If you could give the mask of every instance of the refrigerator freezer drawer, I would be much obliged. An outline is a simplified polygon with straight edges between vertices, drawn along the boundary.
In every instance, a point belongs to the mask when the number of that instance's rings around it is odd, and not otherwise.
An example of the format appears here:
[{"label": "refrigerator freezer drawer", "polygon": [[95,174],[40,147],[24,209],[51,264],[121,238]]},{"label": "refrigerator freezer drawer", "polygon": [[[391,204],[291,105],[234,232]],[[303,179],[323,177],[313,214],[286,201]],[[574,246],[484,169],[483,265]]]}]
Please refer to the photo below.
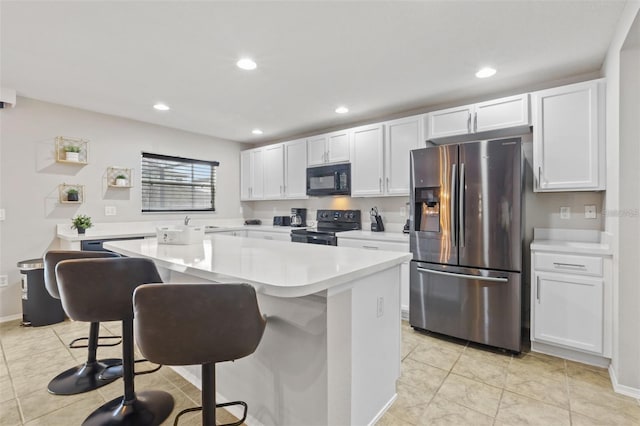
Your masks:
[{"label": "refrigerator freezer drawer", "polygon": [[521,348],[521,277],[519,273],[472,269],[431,264],[411,261],[410,305],[410,324],[414,327],[484,344],[519,352]]}]

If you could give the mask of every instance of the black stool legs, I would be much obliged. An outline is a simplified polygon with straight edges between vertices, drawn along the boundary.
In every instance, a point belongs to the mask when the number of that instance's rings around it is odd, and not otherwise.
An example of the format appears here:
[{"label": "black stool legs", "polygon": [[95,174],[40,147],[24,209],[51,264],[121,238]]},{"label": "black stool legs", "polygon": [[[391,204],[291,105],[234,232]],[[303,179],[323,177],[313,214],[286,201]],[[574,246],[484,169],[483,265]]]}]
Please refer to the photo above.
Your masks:
[{"label": "black stool legs", "polygon": [[133,320],[127,319],[122,321],[123,333],[123,365],[124,395],[108,402],[97,409],[84,421],[82,425],[93,426],[112,425],[141,426],[153,426],[161,424],[169,415],[173,409],[174,404],[172,396],[168,392],[158,391],[145,391],[136,393],[134,389],[134,353]]},{"label": "black stool legs", "polygon": [[98,345],[99,333],[99,322],[92,322],[90,326],[90,331],[87,344],[88,350],[88,357],[86,362],[82,365],[67,370],[52,379],[48,385],[48,391],[53,394],[60,395],[70,395],[82,393],[93,390],[110,383],[119,378],[119,376],[115,376],[107,378],[100,377],[109,366],[120,365],[121,359],[110,359],[96,360],[96,353]]}]

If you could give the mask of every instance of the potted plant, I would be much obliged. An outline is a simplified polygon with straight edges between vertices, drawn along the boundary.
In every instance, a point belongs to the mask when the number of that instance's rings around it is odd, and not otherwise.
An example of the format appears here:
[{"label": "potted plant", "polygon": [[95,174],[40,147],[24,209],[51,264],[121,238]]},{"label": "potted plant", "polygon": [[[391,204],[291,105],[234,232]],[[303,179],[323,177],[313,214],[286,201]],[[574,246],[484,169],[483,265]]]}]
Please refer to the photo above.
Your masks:
[{"label": "potted plant", "polygon": [[80,150],[81,150],[80,146],[72,145],[68,145],[64,147],[65,155],[65,159],[68,161],[72,161],[79,162],[80,160]]},{"label": "potted plant", "polygon": [[118,186],[128,186],[128,179],[126,175],[120,174],[116,176],[115,181],[115,185]]},{"label": "potted plant", "polygon": [[76,229],[78,230],[78,234],[84,234],[86,230],[92,226],[91,218],[89,216],[85,215],[78,215],[72,219],[72,228]]},{"label": "potted plant", "polygon": [[70,201],[75,202],[79,201],[79,194],[78,190],[74,188],[71,188],[67,190],[67,200]]}]

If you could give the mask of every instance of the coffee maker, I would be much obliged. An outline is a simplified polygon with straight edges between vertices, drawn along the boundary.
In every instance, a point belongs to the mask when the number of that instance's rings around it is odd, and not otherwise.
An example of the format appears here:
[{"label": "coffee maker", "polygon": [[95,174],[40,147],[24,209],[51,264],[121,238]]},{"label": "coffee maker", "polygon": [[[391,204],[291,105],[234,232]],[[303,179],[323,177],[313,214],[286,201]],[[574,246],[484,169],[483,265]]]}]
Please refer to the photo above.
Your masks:
[{"label": "coffee maker", "polygon": [[291,216],[290,225],[293,227],[307,227],[306,222],[307,208],[291,208]]}]

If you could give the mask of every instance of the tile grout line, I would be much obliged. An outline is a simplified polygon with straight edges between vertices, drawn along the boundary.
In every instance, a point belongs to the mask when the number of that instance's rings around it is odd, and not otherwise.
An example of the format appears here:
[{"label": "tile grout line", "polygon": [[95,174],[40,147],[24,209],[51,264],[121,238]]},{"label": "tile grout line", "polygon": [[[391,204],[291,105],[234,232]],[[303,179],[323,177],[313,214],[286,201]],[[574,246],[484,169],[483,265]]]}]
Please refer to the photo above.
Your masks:
[{"label": "tile grout line", "polygon": [[7,370],[7,376],[8,376],[13,395],[13,399],[15,400],[18,411],[20,417],[20,421],[21,425],[25,425],[25,416],[19,399],[17,393],[14,383],[13,378],[6,355],[4,345],[3,339],[0,337],[0,351],[1,351],[4,364]]}]

